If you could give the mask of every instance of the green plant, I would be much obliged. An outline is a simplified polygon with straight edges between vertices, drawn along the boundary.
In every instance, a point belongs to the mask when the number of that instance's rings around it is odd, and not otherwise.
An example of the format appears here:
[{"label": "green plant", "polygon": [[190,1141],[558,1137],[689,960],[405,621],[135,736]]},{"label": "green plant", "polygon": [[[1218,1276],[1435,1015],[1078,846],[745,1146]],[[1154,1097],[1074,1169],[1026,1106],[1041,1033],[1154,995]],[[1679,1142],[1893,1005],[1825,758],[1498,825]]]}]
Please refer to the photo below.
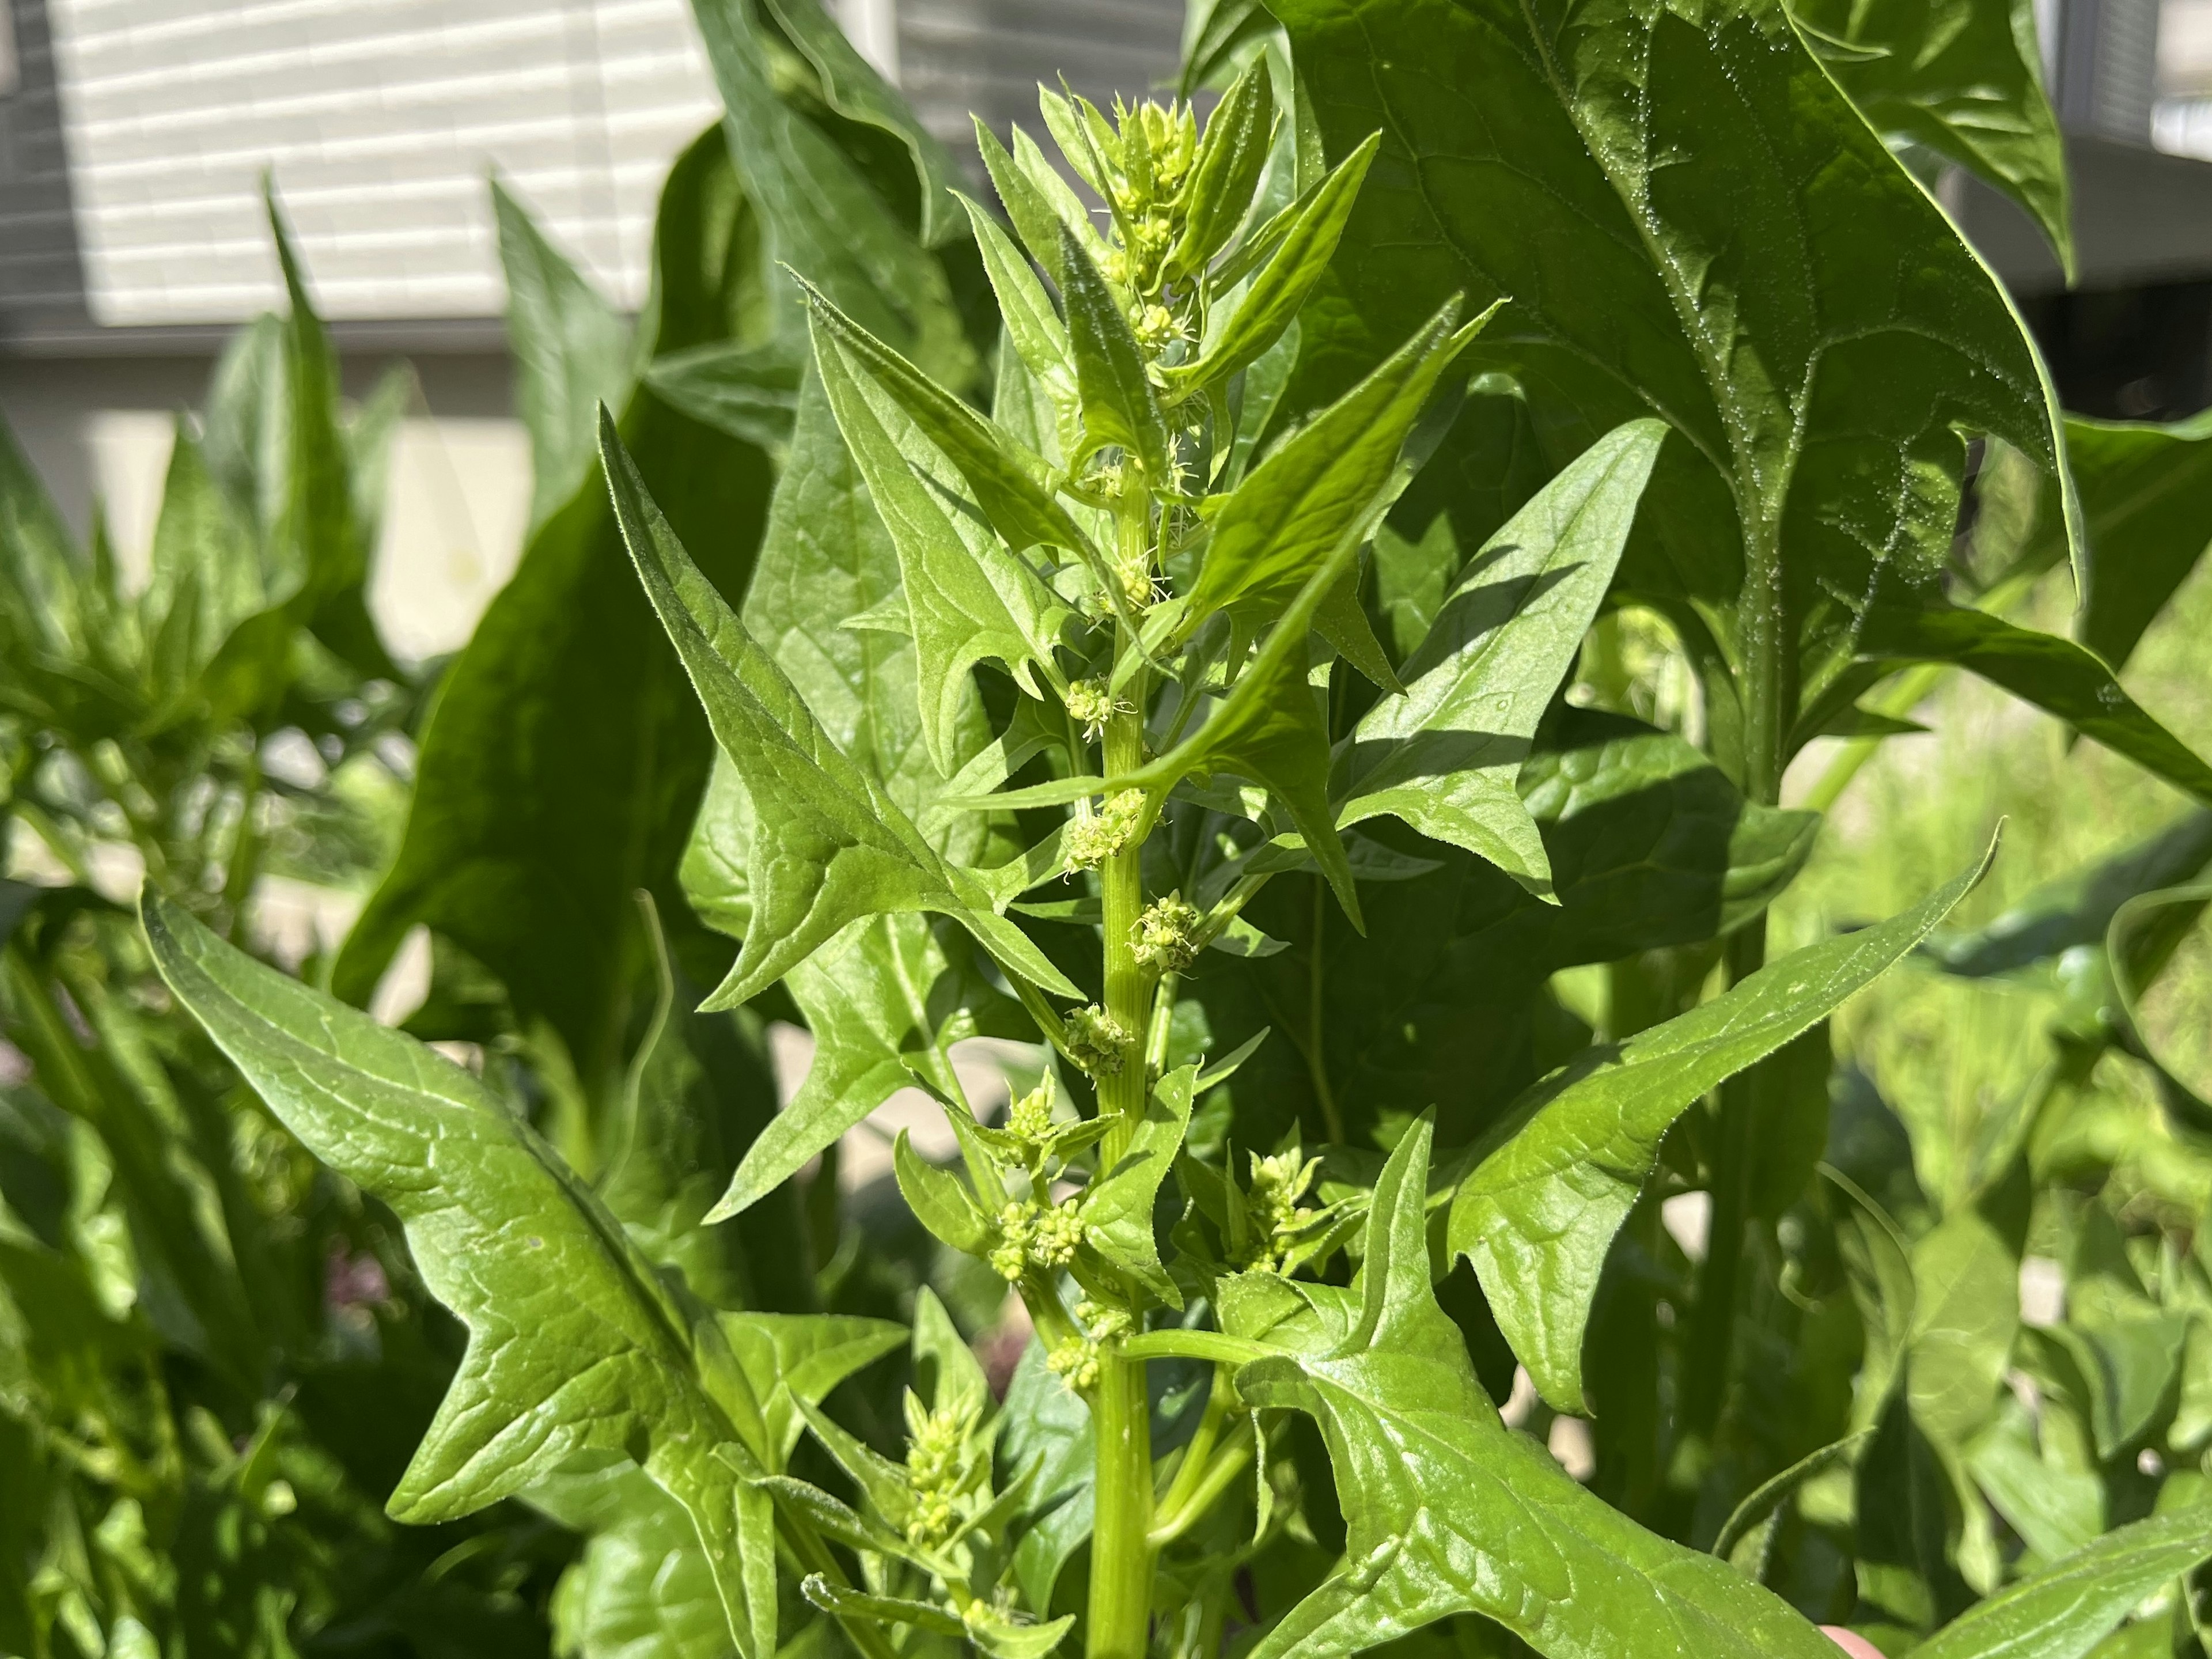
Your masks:
[{"label": "green plant", "polygon": [[21,1656],[349,1650],[457,1653],[543,1643],[538,1607],[568,1549],[556,1528],[510,1510],[425,1532],[394,1525],[381,1502],[451,1376],[459,1333],[424,1293],[387,1213],[325,1172],[254,1098],[155,978],[129,910],[101,895],[138,868],[228,938],[260,941],[269,877],[328,891],[360,881],[385,860],[404,800],[404,732],[421,687],[386,656],[364,606],[386,443],[413,382],[391,376],[349,419],[340,410],[335,362],[272,204],[271,221],[291,305],[242,331],[220,360],[201,422],[179,421],[145,585],[128,592],[100,526],[81,549],[0,429],[0,740],[8,768],[0,817],[43,880],[0,882],[0,1459],[8,1472],[0,1650]]},{"label": "green plant", "polygon": [[[2205,545],[2201,434],[2063,420],[2009,302],[1907,169],[1939,154],[2011,190],[2066,251],[2063,169],[2031,46],[2008,5],[1518,9],[1484,0],[1228,0],[1194,17],[1185,90],[1221,89],[1213,113],[1043,95],[1059,166],[1024,134],[977,139],[1004,219],[947,189],[957,169],[805,0],[702,0],[698,13],[730,119],[679,161],[662,205],[657,300],[632,337],[509,198],[499,205],[538,489],[525,564],[443,689],[401,847],[325,989],[256,960],[150,882],[142,915],[162,980],[292,1136],[402,1223],[421,1280],[470,1330],[449,1393],[389,1500],[397,1516],[447,1526],[512,1498],[583,1537],[548,1611],[564,1653],[1163,1654],[1828,1654],[1819,1621],[1946,1659],[2180,1652],[2200,1642],[2209,1290],[2197,1228],[2212,1186],[2189,1028],[2207,842],[2200,811],[2118,854],[2055,784],[1902,788],[1915,713],[1963,719],[1962,667],[2100,741],[2135,813],[2154,778],[2212,801],[2212,773],[2118,678]],[[941,1103],[957,1156],[894,1146],[896,1200],[841,1182],[840,1148],[902,1086]],[[434,985],[403,1033],[354,1010],[411,924],[433,930]],[[784,1018],[813,1034],[805,1085],[774,1112],[763,1026]],[[1784,799],[1784,772],[1821,739],[1838,745],[1802,801],[1879,814],[1848,830]],[[1019,1057],[1002,1111],[953,1062],[979,1036]],[[2023,622],[2095,564],[2077,643]],[[2068,1299],[2023,1324],[2022,1262],[2061,1263]],[[2001,805],[2024,848],[1977,895]],[[1580,1431],[1591,1458],[1575,1479],[1529,1437]],[[481,1065],[449,1065],[416,1039],[473,1042]]]}]

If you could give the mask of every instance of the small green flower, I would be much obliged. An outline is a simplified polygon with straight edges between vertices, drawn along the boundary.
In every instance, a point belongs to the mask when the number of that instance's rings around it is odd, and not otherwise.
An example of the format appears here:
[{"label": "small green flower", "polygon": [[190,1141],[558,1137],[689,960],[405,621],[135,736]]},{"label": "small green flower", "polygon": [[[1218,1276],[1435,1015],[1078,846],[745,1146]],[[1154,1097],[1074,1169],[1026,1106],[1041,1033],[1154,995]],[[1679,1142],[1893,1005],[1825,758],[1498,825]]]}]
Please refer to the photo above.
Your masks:
[{"label": "small green flower", "polygon": [[1049,1271],[1062,1268],[1073,1261],[1084,1235],[1078,1204],[1069,1203],[1045,1210],[1030,1233],[1029,1252],[1031,1261]]},{"label": "small green flower", "polygon": [[1079,1394],[1088,1393],[1097,1382],[1099,1373],[1099,1352],[1097,1342],[1085,1339],[1070,1338],[1055,1346],[1048,1355],[1048,1368]]},{"label": "small green flower", "polygon": [[1063,851],[1070,870],[1096,868],[1122,850],[1131,841],[1143,816],[1146,798],[1142,790],[1130,789],[1108,796],[1097,811],[1072,820],[1063,836]]},{"label": "small green flower", "polygon": [[1113,1075],[1120,1072],[1131,1036],[1118,1020],[1095,1004],[1073,1011],[1066,1021],[1066,1045],[1070,1057],[1092,1076]]},{"label": "small green flower", "polygon": [[1039,1206],[1029,1201],[1009,1200],[998,1218],[998,1239],[990,1250],[987,1258],[992,1269],[1011,1284],[1021,1279],[1029,1261],[1033,1229]]},{"label": "small green flower", "polygon": [[1197,952],[1195,936],[1204,920],[1197,908],[1182,900],[1178,891],[1154,902],[1141,914],[1134,928],[1133,951],[1139,963],[1166,973],[1180,974],[1188,969]]},{"label": "small green flower", "polygon": [[1113,697],[1104,680],[1077,680],[1070,684],[1064,703],[1068,715],[1083,727],[1086,740],[1097,741],[1114,714],[1133,711],[1133,706]]},{"label": "small green flower", "polygon": [[1054,1077],[1048,1071],[1036,1089],[1012,1103],[1006,1123],[1007,1132],[1032,1148],[1042,1148],[1054,1136],[1054,1115],[1056,1091]]}]

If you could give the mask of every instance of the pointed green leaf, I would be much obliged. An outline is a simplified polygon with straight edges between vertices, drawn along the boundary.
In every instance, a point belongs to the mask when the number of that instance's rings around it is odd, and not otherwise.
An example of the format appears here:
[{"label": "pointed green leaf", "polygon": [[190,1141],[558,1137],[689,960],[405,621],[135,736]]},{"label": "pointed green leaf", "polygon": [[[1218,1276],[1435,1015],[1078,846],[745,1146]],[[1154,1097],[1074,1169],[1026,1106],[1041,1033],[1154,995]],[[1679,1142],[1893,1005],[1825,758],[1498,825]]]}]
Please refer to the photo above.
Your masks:
[{"label": "pointed green leaf", "polygon": [[1087,544],[1070,516],[1041,480],[1049,471],[1039,457],[1021,453],[1008,434],[924,375],[903,357],[860,329],[817,290],[803,283],[817,334],[833,337],[846,359],[865,369],[961,474],[993,527],[1015,554],[1041,544],[1078,552]]},{"label": "pointed green leaf", "polygon": [[2058,255],[2069,284],[2075,272],[2069,185],[2058,120],[2044,88],[2036,15],[2031,7],[2004,0],[1790,0],[1790,12],[1844,92],[1893,148],[1920,145],[1977,173],[2017,202],[2033,218]]},{"label": "pointed green leaf", "polygon": [[1212,530],[1184,624],[1186,632],[1224,608],[1252,623],[1262,623],[1291,600],[1353,523],[1369,515],[1400,471],[1401,446],[1441,377],[1480,325],[1455,331],[1458,306],[1449,301],[1385,362],[1275,452],[1227,495],[1207,503]]},{"label": "pointed green leaf", "polygon": [[721,1659],[730,1650],[727,1620],[692,1524],[684,1510],[626,1460],[586,1474],[564,1473],[532,1488],[526,1497],[531,1505],[587,1540],[579,1558],[562,1575],[547,1608],[557,1650],[588,1659],[619,1653],[641,1659]]},{"label": "pointed green leaf", "polygon": [[1156,489],[1170,485],[1168,432],[1139,349],[1121,304],[1081,241],[1063,225],[1060,234],[1061,289],[1083,409],[1085,453],[1107,446],[1120,447]]},{"label": "pointed green leaf", "polygon": [[1276,112],[1275,94],[1264,53],[1240,75],[1210,114],[1182,195],[1184,226],[1166,264],[1171,276],[1195,276],[1224,247],[1252,210],[1254,196],[1272,149]]},{"label": "pointed green leaf", "polygon": [[1369,137],[1337,166],[1288,225],[1274,253],[1253,277],[1228,318],[1211,336],[1195,362],[1168,368],[1163,374],[1170,393],[1182,397],[1243,369],[1275,343],[1299,312],[1330,263],[1382,137],[1379,133]]},{"label": "pointed green leaf", "polygon": [[1984,611],[1962,608],[1927,609],[1881,607],[1870,615],[1860,644],[1863,655],[1892,661],[1933,661],[1954,663],[2074,726],[2079,731],[2203,801],[2212,805],[2212,764],[2209,764],[2130,697],[2103,661],[2074,641],[2014,624]]},{"label": "pointed green leaf", "polygon": [[788,987],[816,1040],[813,1062],[799,1091],[749,1147],[727,1189],[705,1218],[715,1223],[738,1215],[781,1185],[916,1077],[907,1055],[930,1041],[927,1018],[912,1005],[915,995],[925,994],[944,964],[926,922],[918,916],[879,916],[855,922],[789,974]]},{"label": "pointed green leaf", "polygon": [[[1064,270],[1060,248],[1061,221],[1054,199],[1033,180],[978,115],[971,117],[978,148],[993,186],[1028,255],[1042,266],[1055,287],[1064,288]],[[1016,142],[1023,137],[1017,128]]]},{"label": "pointed green leaf", "polygon": [[989,1249],[990,1223],[957,1176],[927,1160],[913,1150],[909,1133],[902,1128],[894,1146],[894,1172],[901,1193],[915,1218],[934,1237],[952,1248],[971,1255],[982,1255]]},{"label": "pointed green leaf", "polygon": [[945,865],[885,790],[831,744],[788,680],[748,635],[726,601],[700,574],[649,497],[608,416],[602,413],[602,455],[618,521],[639,574],[708,711],[718,742],[742,777],[757,812],[747,873],[752,915],[739,959],[708,1006],[730,1006],[757,994],[857,919],[878,914],[931,909],[956,917],[1015,970],[1061,995],[1078,993],[1018,930],[989,911],[988,896],[969,878]]},{"label": "pointed green leaf", "polygon": [[907,1342],[906,1328],[889,1321],[848,1316],[746,1312],[723,1313],[717,1318],[718,1328],[746,1378],[761,1417],[761,1462],[771,1471],[784,1469],[805,1426],[804,1408],[817,1407],[844,1380]]},{"label": "pointed green leaf", "polygon": [[1378,701],[1356,728],[1337,762],[1340,828],[1389,812],[1427,836],[1487,858],[1540,896],[1551,896],[1550,867],[1535,826],[1516,789],[1537,725],[1574,661],[1615,571],[1667,428],[1644,420],[1610,433],[1559,474],[1475,556],[1426,638],[1401,666],[1408,696]]},{"label": "pointed green leaf", "polygon": [[2212,1555],[2212,1505],[2198,1504],[2125,1525],[1979,1602],[1913,1650],[1915,1659],[2082,1659],[2150,1593]]},{"label": "pointed green leaf", "polygon": [[507,334],[515,360],[517,410],[531,440],[533,483],[528,525],[534,531],[573,495],[591,466],[595,447],[596,410],[601,403],[618,407],[627,392],[632,372],[631,333],[623,319],[548,237],[496,175],[490,188],[507,297]]},{"label": "pointed green leaf", "polygon": [[816,361],[840,428],[898,553],[917,661],[923,733],[939,771],[949,776],[967,757],[956,753],[958,725],[971,693],[970,670],[979,660],[999,659],[1034,695],[1042,695],[1033,677],[1038,665],[1051,672],[1051,650],[1065,608],[1000,542],[940,451],[922,438],[914,422],[864,371],[848,347],[816,320]]},{"label": "pointed green leaf", "polygon": [[1052,302],[1024,256],[985,208],[963,194],[958,198],[967,213],[1008,335],[1018,356],[1056,404],[1073,403],[1077,396],[1074,362],[1066,332]]},{"label": "pointed green leaf", "polygon": [[1717,1084],[1777,1049],[1829,1013],[1905,954],[1954,907],[1986,871],[1995,844],[1980,862],[1911,908],[1875,927],[1808,947],[1761,969],[1717,999],[1613,1048],[1597,1050],[1557,1073],[1516,1101],[1453,1204],[1449,1237],[1452,1252],[1469,1257],[1502,1328],[1542,1395],[1563,1412],[1584,1410],[1580,1351],[1607,1251],[1655,1164],[1660,1143],[1680,1114]]},{"label": "pointed green leaf", "polygon": [[1351,569],[1372,520],[1354,522],[1315,570],[1226,696],[1189,737],[1139,771],[1106,785],[1110,791],[1139,787],[1162,795],[1185,777],[1230,771],[1260,783],[1280,801],[1356,927],[1361,915],[1352,871],[1328,799],[1328,737],[1321,707],[1308,680],[1310,631],[1323,599]]},{"label": "pointed green leaf", "polygon": [[1258,1644],[1254,1659],[1328,1659],[1377,1644],[1456,1613],[1480,1613],[1527,1641],[1548,1659],[1613,1659],[1631,1631],[1640,1659],[1830,1659],[1835,1650],[1802,1615],[1723,1563],[1650,1534],[1565,1475],[1540,1445],[1506,1429],[1476,1379],[1460,1329],[1440,1309],[1431,1289],[1425,1207],[1431,1126],[1423,1119],[1405,1133],[1378,1179],[1354,1301],[1337,1340],[1244,1364],[1236,1376],[1240,1395],[1256,1407],[1294,1407],[1315,1416],[1327,1443],[1347,1531],[1340,1565]]},{"label": "pointed green leaf", "polygon": [[418,1272],[471,1332],[461,1367],[388,1506],[398,1519],[428,1522],[467,1514],[524,1490],[579,1452],[641,1453],[643,1468],[689,1511],[745,1659],[770,1659],[775,1642],[773,1520],[713,1448],[738,1437],[698,1371],[690,1331],[616,1222],[526,1122],[468,1073],[414,1041],[228,946],[177,906],[149,892],[142,907],[145,933],[163,978],[287,1127],[333,1169],[392,1206],[404,1224]]}]

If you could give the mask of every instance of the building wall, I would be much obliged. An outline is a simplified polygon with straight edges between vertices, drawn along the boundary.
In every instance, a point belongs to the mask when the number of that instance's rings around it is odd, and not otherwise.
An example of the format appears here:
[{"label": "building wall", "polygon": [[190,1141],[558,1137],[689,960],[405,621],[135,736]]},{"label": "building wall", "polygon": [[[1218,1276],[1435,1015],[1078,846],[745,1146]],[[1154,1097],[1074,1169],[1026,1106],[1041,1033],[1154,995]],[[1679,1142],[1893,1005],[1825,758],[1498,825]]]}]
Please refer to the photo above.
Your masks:
[{"label": "building wall", "polygon": [[[495,167],[610,297],[634,307],[644,295],[650,218],[667,163],[720,110],[684,0],[3,0],[15,52],[0,52],[0,410],[80,530],[100,501],[121,557],[143,559],[176,410],[197,401],[225,330],[279,301],[278,278],[258,197],[264,170],[274,179],[322,312],[334,319],[352,384],[397,356],[415,362],[423,396],[399,436],[375,605],[398,648],[418,657],[459,645],[516,556],[529,488],[526,443],[511,416],[498,317],[504,301],[484,179]],[[895,78],[956,155],[973,154],[966,110],[1036,126],[1035,82],[1060,74],[1093,97],[1141,94],[1175,70],[1182,0],[830,0],[859,46]]]}]

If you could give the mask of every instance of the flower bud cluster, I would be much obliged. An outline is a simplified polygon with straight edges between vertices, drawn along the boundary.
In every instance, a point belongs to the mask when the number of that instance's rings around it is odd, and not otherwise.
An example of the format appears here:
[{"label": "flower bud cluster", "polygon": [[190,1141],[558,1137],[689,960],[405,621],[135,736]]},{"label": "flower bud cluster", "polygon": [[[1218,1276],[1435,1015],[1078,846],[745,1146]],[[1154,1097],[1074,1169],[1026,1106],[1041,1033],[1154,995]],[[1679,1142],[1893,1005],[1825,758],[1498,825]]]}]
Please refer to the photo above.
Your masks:
[{"label": "flower bud cluster", "polygon": [[1133,940],[1133,951],[1139,963],[1165,974],[1180,974],[1188,969],[1197,953],[1196,935],[1204,921],[1200,912],[1176,892],[1153,902],[1138,918]]},{"label": "flower bud cluster", "polygon": [[1183,194],[1198,149],[1198,131],[1194,111],[1179,102],[1169,106],[1146,101],[1131,108],[1116,100],[1114,131],[1104,133],[1103,118],[1092,125],[1099,134],[1099,154],[1109,169],[1109,191],[1126,240],[1109,261],[1107,275],[1145,296],[1156,295],[1160,286],[1162,266],[1182,230],[1185,210]]},{"label": "flower bud cluster", "polygon": [[1096,869],[1129,844],[1142,818],[1146,802],[1144,791],[1131,788],[1107,796],[1096,812],[1071,820],[1064,834],[1063,850],[1069,870]]},{"label": "flower bud cluster", "polygon": [[1299,1206],[1318,1170],[1320,1158],[1303,1158],[1301,1149],[1295,1147],[1266,1157],[1251,1155],[1252,1178],[1247,1198],[1247,1212],[1254,1231],[1244,1266],[1270,1270],[1279,1268],[1300,1228],[1315,1218],[1316,1211]]},{"label": "flower bud cluster", "polygon": [[909,1542],[926,1548],[942,1544],[955,1533],[960,1520],[960,1499],[973,1481],[970,1451],[973,1424],[966,1414],[952,1410],[929,1412],[910,1390],[904,1400],[908,1442],[905,1468],[906,1480],[914,1501],[902,1528]]},{"label": "flower bud cluster", "polygon": [[1095,1340],[1084,1338],[1069,1338],[1054,1346],[1047,1355],[1048,1368],[1078,1394],[1085,1394],[1096,1387],[1100,1372],[1099,1346]]},{"label": "flower bud cluster", "polygon": [[1133,712],[1133,706],[1113,696],[1104,679],[1076,680],[1069,685],[1064,702],[1067,715],[1082,726],[1086,740],[1096,742],[1103,736],[1106,726],[1115,714]]},{"label": "flower bud cluster", "polygon": [[1084,1236],[1079,1203],[1043,1205],[1033,1200],[1009,1200],[996,1218],[996,1238],[987,1258],[994,1271],[1010,1283],[1019,1280],[1030,1267],[1054,1273],[1072,1263]]},{"label": "flower bud cluster", "polygon": [[1096,1004],[1073,1011],[1066,1018],[1065,1027],[1066,1051],[1073,1060],[1094,1077],[1119,1073],[1132,1036],[1118,1020]]}]

